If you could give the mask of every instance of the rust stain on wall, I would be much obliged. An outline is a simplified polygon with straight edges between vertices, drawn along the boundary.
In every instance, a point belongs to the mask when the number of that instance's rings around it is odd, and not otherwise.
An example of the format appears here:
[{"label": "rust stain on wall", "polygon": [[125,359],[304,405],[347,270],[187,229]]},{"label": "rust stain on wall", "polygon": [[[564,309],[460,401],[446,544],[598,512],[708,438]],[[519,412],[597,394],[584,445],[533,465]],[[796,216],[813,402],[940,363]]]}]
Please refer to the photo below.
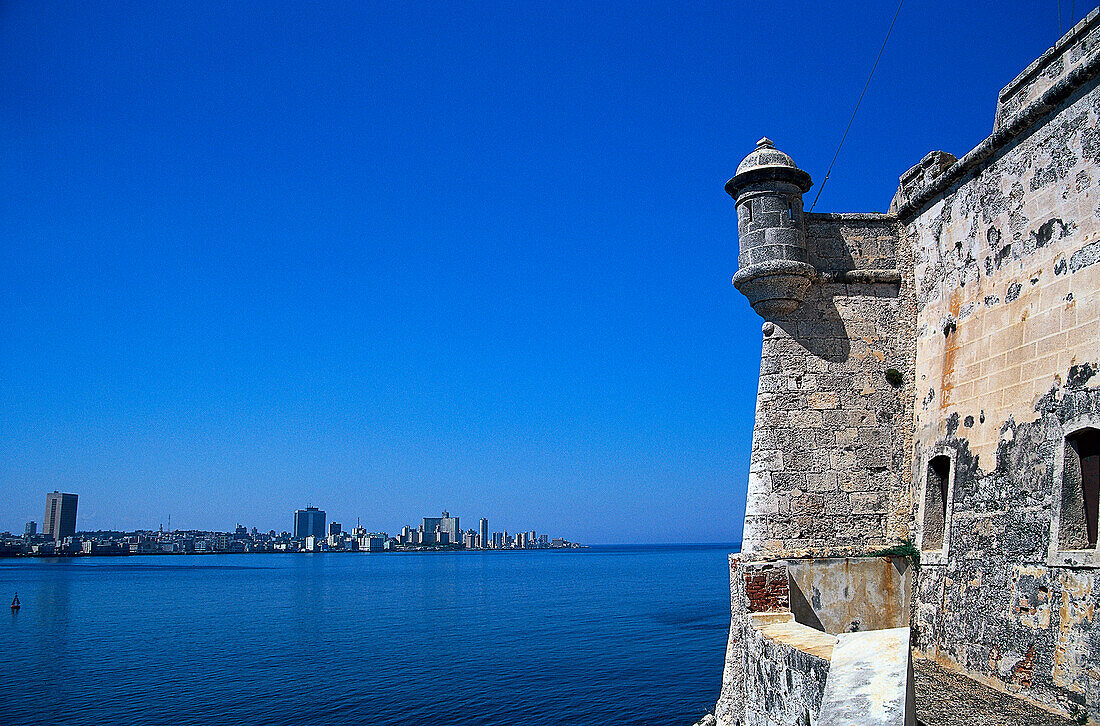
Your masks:
[{"label": "rust stain on wall", "polygon": [[[941,411],[945,411],[952,403],[952,393],[954,389],[955,368],[959,348],[957,331],[953,322],[944,328],[945,345],[940,385],[940,405]],[[951,292],[949,303],[950,320],[954,322],[958,319],[961,307],[962,289],[956,288]]]}]

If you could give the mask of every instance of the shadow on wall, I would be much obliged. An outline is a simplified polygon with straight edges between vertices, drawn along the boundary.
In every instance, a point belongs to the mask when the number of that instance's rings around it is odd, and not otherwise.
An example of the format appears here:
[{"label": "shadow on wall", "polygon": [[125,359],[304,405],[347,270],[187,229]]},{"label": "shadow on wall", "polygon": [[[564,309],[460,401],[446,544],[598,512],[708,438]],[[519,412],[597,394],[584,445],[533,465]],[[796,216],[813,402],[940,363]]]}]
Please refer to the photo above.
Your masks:
[{"label": "shadow on wall", "polygon": [[[844,363],[851,357],[852,339],[894,330],[897,323],[894,306],[865,303],[869,300],[898,299],[900,292],[892,239],[884,225],[889,223],[887,218],[853,220],[844,227],[831,215],[807,215],[807,257],[816,271],[816,277],[797,308],[787,315],[772,317],[769,321],[780,326],[809,353],[831,363]],[[859,249],[863,259],[858,264],[852,252],[853,245]],[[868,261],[876,266],[871,269],[860,269]]]},{"label": "shadow on wall", "polygon": [[832,558],[788,561],[790,609],[795,621],[830,634],[899,628],[909,626],[912,583],[912,566],[906,559],[899,557],[871,557],[867,558]]}]

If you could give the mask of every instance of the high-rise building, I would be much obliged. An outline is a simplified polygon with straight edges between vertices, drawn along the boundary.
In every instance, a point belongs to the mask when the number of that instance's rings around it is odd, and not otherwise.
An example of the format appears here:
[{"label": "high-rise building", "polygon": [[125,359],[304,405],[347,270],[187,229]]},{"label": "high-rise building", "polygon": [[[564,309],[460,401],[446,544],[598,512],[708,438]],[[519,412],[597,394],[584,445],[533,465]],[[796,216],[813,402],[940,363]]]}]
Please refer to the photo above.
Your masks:
[{"label": "high-rise building", "polygon": [[301,539],[312,536],[322,540],[325,536],[325,530],[326,512],[315,507],[309,506],[304,509],[294,511],[294,539]]},{"label": "high-rise building", "polygon": [[34,520],[26,523],[24,532],[24,536],[29,537],[35,536],[37,533],[37,524]]},{"label": "high-rise building", "polygon": [[[423,518],[422,531],[427,536],[434,536],[427,542],[461,542],[461,532],[458,517],[450,517],[449,512],[443,511],[441,517],[437,518],[431,517]],[[446,533],[446,537],[438,536]]]},{"label": "high-rise building", "polygon": [[482,548],[489,548],[489,535],[488,522],[487,518],[481,518],[479,522],[480,538],[479,546]]},{"label": "high-rise building", "polygon": [[334,521],[329,524],[328,529],[328,534],[331,536],[336,535],[336,536],[340,535],[342,531],[340,523]]},{"label": "high-rise building", "polygon": [[500,532],[494,532],[492,536],[492,549],[502,549],[504,545],[504,534]]},{"label": "high-rise building", "polygon": [[57,542],[75,534],[76,528],[77,507],[78,495],[69,493],[56,492],[47,493],[43,526],[43,534],[48,534]]}]

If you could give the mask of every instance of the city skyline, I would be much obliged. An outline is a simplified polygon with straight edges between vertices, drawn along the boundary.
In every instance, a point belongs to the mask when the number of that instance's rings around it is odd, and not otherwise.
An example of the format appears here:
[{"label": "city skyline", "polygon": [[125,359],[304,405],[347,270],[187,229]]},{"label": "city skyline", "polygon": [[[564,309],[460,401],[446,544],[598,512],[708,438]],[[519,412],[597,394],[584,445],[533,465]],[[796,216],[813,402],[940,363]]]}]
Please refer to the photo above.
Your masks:
[{"label": "city skyline", "polygon": [[392,536],[387,529],[363,527],[359,517],[354,528],[345,529],[341,523],[328,519],[326,511],[312,504],[293,512],[291,530],[263,530],[238,523],[231,529],[213,530],[167,528],[126,530],[113,528],[92,530],[77,527],[77,493],[47,492],[42,534],[38,534],[36,520],[26,521],[22,535],[0,531],[0,556],[66,557],[171,554],[208,554],[360,552],[484,550],[573,548],[585,546],[563,537],[535,530],[489,532],[488,518],[479,518],[478,529],[460,527],[460,517],[444,509],[439,517],[424,516],[419,526],[405,525]]},{"label": "city skyline", "polygon": [[[76,524],[78,494],[53,491],[46,494],[46,509],[42,520],[27,519],[20,530],[1,530],[17,537],[21,530],[26,537],[35,535],[40,531],[58,541],[75,534],[100,531],[139,532],[177,532],[198,531],[223,532],[240,531],[242,526],[237,520],[232,528],[171,527],[171,518],[167,529],[161,521],[155,527],[121,528],[117,527],[81,528]],[[493,542],[495,535],[502,535],[506,538],[514,534],[525,535],[527,530],[519,532],[505,528],[499,531],[489,531],[487,517],[479,517],[477,528],[461,528],[459,515],[451,516],[448,510],[443,510],[440,517],[422,517],[420,527],[412,528],[406,524],[391,528],[363,526],[361,516],[356,516],[355,531],[387,533],[417,531],[430,533],[442,531],[448,534],[448,542],[440,542],[429,538],[423,544],[462,544],[466,534],[475,534],[479,539],[478,548],[486,548],[485,542]],[[309,504],[303,508],[294,510],[291,516],[291,526],[286,529],[251,526],[251,530],[289,535],[295,539],[304,539],[308,536],[323,538],[329,535],[346,533],[353,530],[344,528],[338,520],[328,518],[328,510]],[[533,536],[537,530],[529,530]]]}]

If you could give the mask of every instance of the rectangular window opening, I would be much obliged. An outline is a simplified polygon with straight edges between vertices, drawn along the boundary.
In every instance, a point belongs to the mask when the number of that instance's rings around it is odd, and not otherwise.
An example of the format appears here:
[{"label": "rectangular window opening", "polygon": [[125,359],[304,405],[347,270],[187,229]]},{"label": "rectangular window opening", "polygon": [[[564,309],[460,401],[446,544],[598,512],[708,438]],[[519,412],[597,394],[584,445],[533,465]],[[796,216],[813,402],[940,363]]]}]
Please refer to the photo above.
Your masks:
[{"label": "rectangular window opening", "polygon": [[1069,550],[1096,549],[1098,536],[1098,521],[1100,513],[1100,431],[1092,428],[1085,428],[1066,437],[1062,487],[1062,509],[1059,526],[1061,548]]},{"label": "rectangular window opening", "polygon": [[948,498],[951,470],[951,459],[945,455],[939,455],[929,461],[926,479],[925,507],[922,550],[941,550],[944,545],[948,503]]}]

